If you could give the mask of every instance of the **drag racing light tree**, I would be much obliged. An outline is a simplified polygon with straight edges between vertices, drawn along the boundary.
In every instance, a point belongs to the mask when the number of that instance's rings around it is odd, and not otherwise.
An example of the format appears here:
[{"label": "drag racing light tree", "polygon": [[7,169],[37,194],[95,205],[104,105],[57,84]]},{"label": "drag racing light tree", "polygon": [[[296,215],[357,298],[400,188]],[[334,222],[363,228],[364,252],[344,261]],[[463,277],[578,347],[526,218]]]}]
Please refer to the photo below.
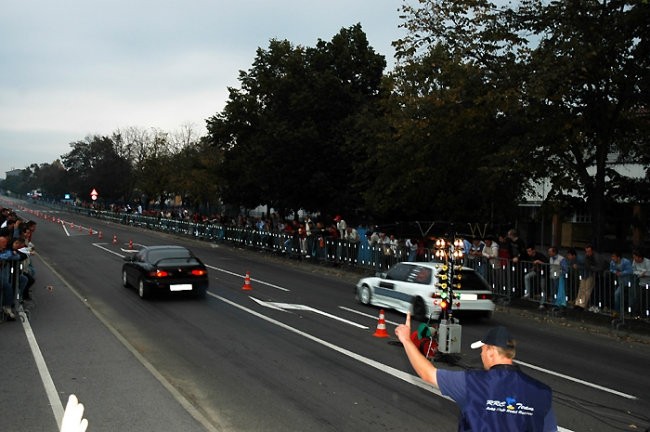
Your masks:
[{"label": "drag racing light tree", "polygon": [[441,289],[440,297],[441,299],[440,305],[442,310],[442,319],[452,319],[452,305],[455,301],[459,306],[459,295],[453,291],[461,289],[461,275],[460,270],[462,266],[457,264],[463,259],[464,245],[462,239],[456,238],[452,243],[442,238],[438,238],[435,243],[435,257],[441,261],[443,265],[438,273],[438,281],[436,285]]},{"label": "drag racing light tree", "polygon": [[436,239],[435,246],[435,254],[436,258],[443,262],[441,269],[438,274],[438,280],[437,285],[441,291],[440,295],[441,321],[438,330],[438,341],[439,351],[444,354],[451,354],[460,353],[461,327],[459,323],[452,319],[452,304],[456,301],[456,307],[460,306],[459,295],[455,295],[455,290],[460,290],[461,286],[461,272],[462,264],[459,264],[463,258],[464,246],[462,239],[456,237],[453,242],[448,242],[444,238]]}]

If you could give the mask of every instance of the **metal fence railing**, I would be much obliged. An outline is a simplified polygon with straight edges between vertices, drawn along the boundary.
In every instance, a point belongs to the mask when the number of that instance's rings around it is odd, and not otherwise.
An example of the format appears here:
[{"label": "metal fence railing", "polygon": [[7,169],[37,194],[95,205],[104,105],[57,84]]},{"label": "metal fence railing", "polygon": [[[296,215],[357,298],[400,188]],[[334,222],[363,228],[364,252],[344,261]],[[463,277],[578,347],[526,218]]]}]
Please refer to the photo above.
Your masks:
[{"label": "metal fence railing", "polygon": [[12,260],[12,261],[0,260],[0,320],[4,321],[10,317],[5,311],[8,307],[12,314],[16,316],[22,311],[22,297],[23,291],[27,283],[27,278],[23,274],[23,262]]}]

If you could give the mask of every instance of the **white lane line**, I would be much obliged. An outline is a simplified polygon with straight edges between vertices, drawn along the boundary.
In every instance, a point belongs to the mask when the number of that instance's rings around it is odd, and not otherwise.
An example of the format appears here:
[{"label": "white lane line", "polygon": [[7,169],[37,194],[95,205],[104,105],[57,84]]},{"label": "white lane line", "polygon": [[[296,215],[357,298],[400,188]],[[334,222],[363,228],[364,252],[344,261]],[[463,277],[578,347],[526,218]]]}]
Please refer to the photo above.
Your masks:
[{"label": "white lane line", "polygon": [[20,316],[26,336],[29,345],[48,398],[50,404],[52,408],[57,424],[57,425],[61,425],[64,411],[63,406],[46,363],[31,327],[29,320],[24,312],[20,311]]},{"label": "white lane line", "polygon": [[117,256],[121,258],[124,258],[124,255],[118,253],[109,249],[109,248],[102,246],[108,243],[93,243],[92,245],[105,251],[112,254]]},{"label": "white lane line", "polygon": [[622,397],[627,399],[634,400],[639,399],[635,396],[631,395],[612,389],[596,384],[586,381],[553,371],[534,365],[517,360],[514,360],[514,362],[526,367],[537,370],[544,373],[555,376],[580,384],[590,387]]},{"label": "white lane line", "polygon": [[[440,391],[420,378],[376,361],[330,343],[321,339],[257,312],[218,295],[208,292],[209,295],[230,305],[259,318],[324,346],[330,349],[360,362],[403,381],[430,392],[440,397],[453,401],[452,399],[446,396],[442,395]],[[573,432],[572,430],[561,427],[557,427],[559,432]]]},{"label": "white lane line", "polygon": [[[290,290],[286,288],[276,285],[260,280],[252,278],[251,277],[251,282],[254,282],[274,288],[282,291],[289,292]],[[231,271],[221,268],[208,265],[205,266],[209,268],[220,272],[243,278],[245,277],[245,275],[241,275]]]},{"label": "white lane line", "polygon": [[366,326],[337,316],[314,308],[306,305],[297,304],[293,304],[273,302],[265,302],[261,300],[251,296],[248,297],[262,306],[284,311],[289,310],[299,310],[311,312],[345,323],[352,326],[366,330],[369,328]]},{"label": "white lane line", "polygon": [[[360,311],[349,308],[343,306],[339,306],[340,309],[353,313],[366,317],[373,319],[378,319],[378,316],[374,316],[369,314],[364,313]],[[388,320],[385,321],[385,322],[395,326],[397,326],[402,323],[399,323]]]}]

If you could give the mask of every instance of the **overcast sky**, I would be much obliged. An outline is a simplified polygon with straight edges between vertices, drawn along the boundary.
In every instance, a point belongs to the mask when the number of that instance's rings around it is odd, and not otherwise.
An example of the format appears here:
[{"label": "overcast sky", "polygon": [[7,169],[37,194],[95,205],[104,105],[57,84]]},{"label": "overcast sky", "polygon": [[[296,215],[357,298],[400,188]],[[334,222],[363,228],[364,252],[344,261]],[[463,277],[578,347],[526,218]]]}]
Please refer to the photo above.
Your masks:
[{"label": "overcast sky", "polygon": [[205,132],[205,119],[222,110],[226,102],[228,85],[238,87],[238,71],[250,69],[257,47],[268,49],[269,39],[289,40],[292,44],[314,47],[319,39],[329,41],[341,29],[360,23],[375,51],[385,56],[390,69],[395,54],[390,42],[402,36],[398,10],[403,0],[330,0],[324,1],[250,0],[8,0],[3,2],[0,17],[0,177],[4,178],[6,170],[25,168],[32,163],[50,163],[69,151],[71,142],[82,140],[89,135],[109,135],[118,129],[137,127],[143,129],[156,128],[168,132],[178,131],[183,125],[192,125],[202,136]]}]

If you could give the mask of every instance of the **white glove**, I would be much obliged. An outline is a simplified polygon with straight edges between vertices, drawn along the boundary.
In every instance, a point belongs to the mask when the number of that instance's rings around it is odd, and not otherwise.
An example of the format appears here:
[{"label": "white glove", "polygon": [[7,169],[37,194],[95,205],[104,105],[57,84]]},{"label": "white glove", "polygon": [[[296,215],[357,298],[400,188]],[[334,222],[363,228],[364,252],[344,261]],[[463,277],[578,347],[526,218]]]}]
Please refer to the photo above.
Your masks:
[{"label": "white glove", "polygon": [[64,413],[61,425],[60,432],[85,432],[88,426],[88,419],[83,418],[84,406],[78,402],[77,398],[73,393],[69,397]]}]

